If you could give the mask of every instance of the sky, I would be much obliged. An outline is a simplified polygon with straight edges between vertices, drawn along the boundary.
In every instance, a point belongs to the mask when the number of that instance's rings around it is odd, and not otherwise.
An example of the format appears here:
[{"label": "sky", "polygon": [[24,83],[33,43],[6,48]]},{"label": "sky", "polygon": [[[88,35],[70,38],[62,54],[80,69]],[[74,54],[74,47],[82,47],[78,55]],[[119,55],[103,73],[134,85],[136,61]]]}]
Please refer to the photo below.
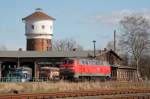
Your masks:
[{"label": "sky", "polygon": [[7,50],[18,50],[18,48],[23,48],[25,51],[26,47],[25,26],[26,25],[22,22],[22,18],[29,15],[34,12],[36,8],[42,8],[44,12],[53,17],[57,19],[54,23],[53,39],[55,40],[62,39],[70,38],[76,40],[78,44],[80,44],[84,49],[89,50],[93,49],[93,45],[92,41],[96,39],[96,49],[102,49],[107,46],[108,41],[114,40],[113,39],[113,31],[117,29],[117,35],[119,35],[120,34],[119,29],[119,22],[125,15],[129,15],[132,13],[140,13],[144,15],[145,17],[150,18],[150,0],[0,0],[0,49],[7,48]]}]

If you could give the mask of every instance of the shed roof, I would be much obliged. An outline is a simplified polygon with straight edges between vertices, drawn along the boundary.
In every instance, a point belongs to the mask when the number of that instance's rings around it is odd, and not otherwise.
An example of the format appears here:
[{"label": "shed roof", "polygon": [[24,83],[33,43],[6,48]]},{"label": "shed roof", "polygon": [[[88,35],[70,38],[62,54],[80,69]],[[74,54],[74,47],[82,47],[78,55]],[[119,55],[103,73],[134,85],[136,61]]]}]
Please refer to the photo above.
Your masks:
[{"label": "shed roof", "polygon": [[122,60],[122,58],[115,52],[111,49],[109,50],[100,50],[98,54],[95,56],[100,56],[108,53],[112,53],[114,55],[120,60]]},{"label": "shed roof", "polygon": [[127,66],[118,66],[119,69],[131,69],[136,70],[136,68],[135,67]]},{"label": "shed roof", "polygon": [[91,51],[46,51],[42,52],[38,51],[0,51],[0,58],[6,58],[4,57],[8,58],[6,57],[12,58],[19,57],[26,58],[45,57],[45,58],[48,57],[59,57],[57,58],[62,57],[85,57],[92,56],[93,54],[93,52]]}]

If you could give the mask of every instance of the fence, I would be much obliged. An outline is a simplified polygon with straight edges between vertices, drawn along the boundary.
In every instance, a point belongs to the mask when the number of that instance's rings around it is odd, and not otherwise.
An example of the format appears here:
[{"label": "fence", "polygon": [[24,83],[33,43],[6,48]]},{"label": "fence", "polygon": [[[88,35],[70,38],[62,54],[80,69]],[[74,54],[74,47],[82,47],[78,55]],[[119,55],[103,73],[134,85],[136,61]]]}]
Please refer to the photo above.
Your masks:
[{"label": "fence", "polygon": [[[38,78],[34,77],[29,79],[29,78],[14,77],[1,77],[0,80],[0,82],[44,82],[57,81],[61,80],[59,77],[51,79],[47,77]],[[115,77],[114,77],[107,79],[101,81],[104,81],[138,81],[138,79],[132,80],[134,79],[130,79],[123,77],[124,78],[119,77],[121,78]],[[89,80],[83,80],[84,81],[100,81],[102,80],[95,79],[97,80],[91,80],[93,79]],[[82,80],[78,80],[81,81],[82,81]]]},{"label": "fence", "polygon": [[46,77],[44,78],[45,77],[41,78],[34,78],[36,77],[29,79],[27,79],[19,77],[1,77],[0,80],[0,82],[43,82],[56,81],[60,79],[56,78],[58,79],[50,79]]}]

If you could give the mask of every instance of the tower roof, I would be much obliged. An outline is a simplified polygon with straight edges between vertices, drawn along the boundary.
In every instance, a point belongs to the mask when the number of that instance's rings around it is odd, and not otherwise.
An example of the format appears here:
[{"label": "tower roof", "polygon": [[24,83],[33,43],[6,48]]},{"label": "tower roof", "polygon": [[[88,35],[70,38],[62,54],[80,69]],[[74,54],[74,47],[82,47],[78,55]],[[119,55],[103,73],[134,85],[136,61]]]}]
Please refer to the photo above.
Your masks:
[{"label": "tower roof", "polygon": [[30,15],[21,19],[24,21],[25,20],[40,19],[45,19],[50,20],[54,20],[56,19],[46,14],[39,10],[35,10],[37,11],[35,12]]}]

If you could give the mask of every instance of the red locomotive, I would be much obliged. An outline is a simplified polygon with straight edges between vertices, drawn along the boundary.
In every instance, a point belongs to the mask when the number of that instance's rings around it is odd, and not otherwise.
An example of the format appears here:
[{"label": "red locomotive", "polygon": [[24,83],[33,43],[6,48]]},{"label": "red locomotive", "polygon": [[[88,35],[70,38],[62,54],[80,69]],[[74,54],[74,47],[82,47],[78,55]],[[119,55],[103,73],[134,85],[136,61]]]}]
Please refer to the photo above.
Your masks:
[{"label": "red locomotive", "polygon": [[84,79],[89,80],[103,80],[107,78],[110,78],[111,74],[111,66],[109,65],[104,64],[104,62],[98,60],[92,59],[76,58],[69,58],[64,60],[62,65],[60,67],[60,74],[61,78],[65,79],[74,80],[86,80]]}]

